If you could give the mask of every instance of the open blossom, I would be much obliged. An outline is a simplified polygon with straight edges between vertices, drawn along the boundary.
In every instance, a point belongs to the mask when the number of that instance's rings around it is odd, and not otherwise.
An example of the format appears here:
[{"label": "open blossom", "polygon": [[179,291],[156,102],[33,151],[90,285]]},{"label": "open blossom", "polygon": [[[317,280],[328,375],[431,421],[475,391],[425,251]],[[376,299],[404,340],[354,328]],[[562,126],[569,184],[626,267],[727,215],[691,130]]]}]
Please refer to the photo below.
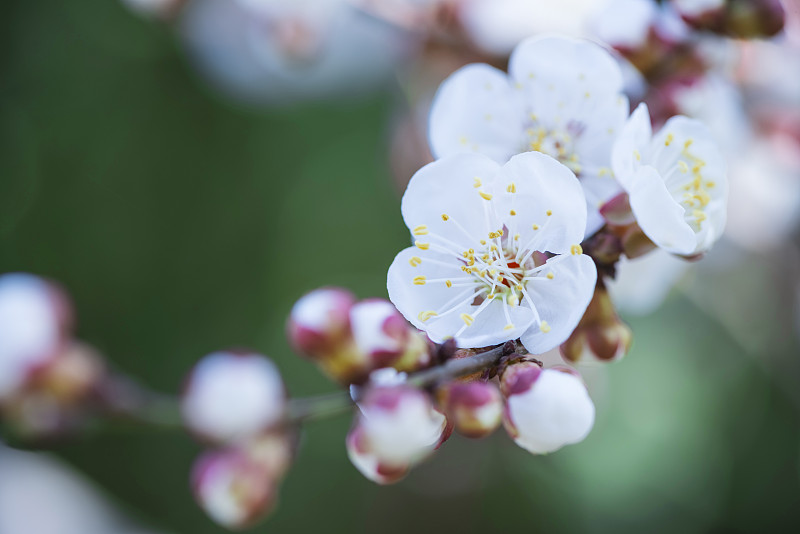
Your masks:
[{"label": "open blossom", "polygon": [[286,405],[286,393],[278,370],[271,361],[257,354],[241,354],[230,352],[218,352],[207,356],[197,364],[191,373],[181,406],[185,423],[194,432],[206,438],[221,442],[238,441],[252,437],[274,426],[282,420]]},{"label": "open blossom", "polygon": [[524,362],[509,366],[504,372],[501,379],[501,388],[506,400],[504,423],[508,432],[519,446],[535,454],[543,454],[555,451],[566,445],[581,442],[589,433],[594,424],[595,408],[582,381],[572,370],[565,368],[552,368],[542,370],[536,363]]},{"label": "open blossom", "polygon": [[628,193],[633,214],[642,230],[656,245],[671,253],[689,256],[706,252],[721,235],[725,225],[728,184],[725,162],[709,130],[699,121],[682,116],[670,118],[659,132],[653,136],[647,104],[641,104],[633,113],[614,146],[613,165],[616,177]]},{"label": "open blossom", "polygon": [[610,161],[612,145],[629,112],[628,99],[622,94],[623,78],[617,63],[603,48],[590,42],[558,37],[544,37],[524,40],[511,55],[508,74],[484,64],[470,64],[452,75],[442,84],[432,106],[429,129],[430,145],[435,157],[465,152],[480,152],[500,163],[521,152],[534,151],[546,153],[568,166],[581,180],[589,209],[587,236],[603,225],[597,209],[621,190],[611,174]]},{"label": "open blossom", "polygon": [[503,166],[480,154],[456,154],[424,166],[411,180],[402,202],[403,219],[416,239],[414,246],[400,252],[390,267],[388,275],[388,291],[394,305],[413,325],[425,331],[437,343],[453,337],[459,347],[483,347],[520,337],[526,348],[533,353],[541,353],[562,343],[576,326],[591,298],[597,276],[594,262],[580,248],[586,217],[585,202],[579,182],[570,170],[547,155],[531,152],[515,156]]},{"label": "open blossom", "polygon": [[393,482],[403,477],[409,467],[423,460],[436,449],[447,436],[447,422],[444,415],[435,410],[429,396],[424,392],[408,386],[399,385],[370,388],[359,405],[359,412],[356,422],[346,441],[349,457],[358,470],[369,479],[382,484]]}]

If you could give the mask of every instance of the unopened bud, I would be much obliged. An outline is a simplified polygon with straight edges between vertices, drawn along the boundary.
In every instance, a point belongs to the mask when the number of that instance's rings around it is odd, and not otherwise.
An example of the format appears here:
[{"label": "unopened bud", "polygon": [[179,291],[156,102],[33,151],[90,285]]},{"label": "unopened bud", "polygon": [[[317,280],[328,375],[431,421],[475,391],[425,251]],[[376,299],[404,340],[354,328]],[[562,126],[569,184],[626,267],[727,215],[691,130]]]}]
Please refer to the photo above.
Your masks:
[{"label": "unopened bud", "polygon": [[196,364],[189,377],[181,405],[184,421],[190,430],[207,439],[220,442],[240,441],[252,437],[281,423],[284,417],[286,408],[286,392],[277,367],[268,358],[252,353],[217,352],[209,355]]},{"label": "unopened bud", "polygon": [[338,288],[323,288],[312,291],[301,298],[293,306],[288,323],[288,337],[292,345],[298,352],[314,359],[321,358],[339,349],[340,345],[348,342],[350,335],[350,311],[356,300],[353,294],[344,289]]},{"label": "unopened bud", "polygon": [[434,409],[430,398],[425,392],[408,386],[376,387],[368,390],[359,405],[360,411],[353,431],[351,431],[354,448],[351,457],[355,466],[372,480],[378,478],[375,473],[393,473],[405,470],[410,466],[421,461],[434,451],[446,436],[447,424],[445,416]]},{"label": "unopened bud", "polygon": [[346,447],[348,456],[351,462],[364,477],[378,484],[385,485],[396,483],[404,478],[407,474],[410,466],[408,464],[400,465],[396,463],[389,465],[384,463],[371,451],[369,443],[365,438],[363,427],[357,422],[346,436]]},{"label": "unopened bud", "polygon": [[454,424],[455,430],[466,437],[475,438],[480,438],[488,436],[501,424],[503,411],[503,404],[500,392],[492,382],[473,381],[471,382],[452,382],[442,387],[438,392],[439,401],[449,421]]},{"label": "unopened bud", "polygon": [[686,23],[697,29],[710,31],[726,36],[745,39],[774,36],[783,29],[785,21],[785,12],[780,0],[717,0],[713,1],[683,0],[673,0],[673,3]]},{"label": "unopened bud", "polygon": [[20,273],[0,275],[0,402],[13,395],[23,387],[30,378],[32,373],[45,364],[62,350],[67,342],[71,321],[71,310],[66,295],[54,285],[36,276]]},{"label": "unopened bud", "polygon": [[192,486],[196,500],[206,513],[218,524],[228,529],[240,529],[251,525],[267,516],[276,506],[278,487],[278,478],[244,449],[240,448],[233,448],[205,454],[195,463],[192,474]]},{"label": "unopened bud", "polygon": [[501,389],[505,398],[504,424],[508,433],[519,446],[537,455],[555,451],[566,445],[582,441],[593,427],[595,412],[594,406],[582,381],[574,372],[565,368],[541,369],[536,363],[523,362],[510,365],[504,370],[501,379]]},{"label": "unopened bud", "polygon": [[632,331],[619,317],[607,290],[603,288],[597,288],[594,295],[581,320],[571,336],[561,346],[561,354],[569,362],[601,361],[606,362],[617,360],[623,357],[629,351],[632,341]]}]

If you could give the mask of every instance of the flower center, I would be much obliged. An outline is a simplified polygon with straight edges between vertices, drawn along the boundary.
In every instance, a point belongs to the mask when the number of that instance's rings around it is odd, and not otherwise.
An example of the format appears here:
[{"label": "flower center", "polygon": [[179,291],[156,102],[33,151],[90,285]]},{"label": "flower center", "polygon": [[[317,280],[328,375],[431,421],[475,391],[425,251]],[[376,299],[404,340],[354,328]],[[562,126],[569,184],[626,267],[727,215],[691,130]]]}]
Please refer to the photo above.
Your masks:
[{"label": "flower center", "polygon": [[[696,232],[700,231],[701,223],[707,219],[706,209],[712,199],[712,192],[715,186],[713,181],[705,179],[703,175],[703,170],[706,165],[705,161],[690,150],[693,141],[689,139],[685,143],[676,161],[670,165],[665,177],[665,182],[672,195],[684,208],[684,217],[686,221]],[[673,140],[672,136],[668,135],[665,141],[665,146],[669,146]]]},{"label": "flower center", "polygon": [[537,151],[551,156],[569,168],[577,175],[581,173],[582,167],[575,149],[575,143],[583,128],[579,125],[571,123],[562,128],[546,128],[536,119],[535,115],[531,115],[531,120],[526,126],[525,132],[527,139],[523,151]]}]

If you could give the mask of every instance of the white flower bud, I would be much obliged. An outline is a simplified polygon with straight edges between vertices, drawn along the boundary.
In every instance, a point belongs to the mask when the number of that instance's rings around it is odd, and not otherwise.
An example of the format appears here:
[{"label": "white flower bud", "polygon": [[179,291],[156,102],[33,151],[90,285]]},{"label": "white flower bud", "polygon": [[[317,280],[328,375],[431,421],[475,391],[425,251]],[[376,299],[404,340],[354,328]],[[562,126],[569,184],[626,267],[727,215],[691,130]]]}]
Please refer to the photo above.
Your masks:
[{"label": "white flower bud", "polygon": [[61,349],[65,342],[65,335],[71,314],[65,296],[54,286],[36,276],[20,273],[0,275],[0,400],[9,397],[25,384],[31,372],[45,364]]},{"label": "white flower bud", "polygon": [[279,423],[284,416],[286,405],[286,394],[278,369],[269,359],[255,354],[238,354],[230,352],[217,352],[204,357],[192,371],[182,401],[182,410],[185,423],[190,430],[205,438],[222,442],[239,441],[256,435]]},{"label": "white flower bud", "polygon": [[275,507],[277,496],[277,481],[271,472],[258,462],[244,450],[236,448],[208,453],[201,457],[194,465],[192,476],[192,485],[197,502],[215,522],[226,528],[242,528],[251,525],[267,515]]},{"label": "white flower bud", "polygon": [[582,381],[571,370],[554,368],[542,370],[534,363],[523,362],[509,366],[504,372],[501,381],[501,387],[506,398],[506,407],[504,423],[509,434],[519,446],[535,454],[542,454],[555,451],[566,445],[580,442],[589,434],[594,422],[595,408]]},{"label": "white flower bud", "polygon": [[355,427],[348,439],[351,459],[367,478],[380,482],[373,473],[397,473],[426,458],[445,438],[447,427],[445,416],[435,410],[427,394],[419,390],[406,386],[378,387],[368,390],[364,399],[359,405],[361,412],[358,416]]}]

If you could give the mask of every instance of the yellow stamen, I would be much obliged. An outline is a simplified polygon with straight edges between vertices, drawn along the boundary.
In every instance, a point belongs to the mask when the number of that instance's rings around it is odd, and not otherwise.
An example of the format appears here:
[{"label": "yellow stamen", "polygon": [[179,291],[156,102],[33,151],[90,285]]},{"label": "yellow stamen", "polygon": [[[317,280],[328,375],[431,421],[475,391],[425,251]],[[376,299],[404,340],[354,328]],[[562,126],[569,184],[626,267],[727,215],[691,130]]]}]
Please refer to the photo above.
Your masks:
[{"label": "yellow stamen", "polygon": [[460,317],[464,322],[467,326],[468,326],[472,325],[474,321],[474,317],[470,314],[463,313],[459,315],[461,316]]},{"label": "yellow stamen", "polygon": [[579,255],[583,253],[583,249],[582,249],[581,245],[577,244],[570,246],[570,251],[572,255]]},{"label": "yellow stamen", "polygon": [[492,195],[488,193],[481,191],[479,191],[479,195],[484,199],[487,200],[487,201],[492,199]]},{"label": "yellow stamen", "polygon": [[413,267],[416,267],[421,264],[421,258],[414,256],[409,260],[409,264]]},{"label": "yellow stamen", "polygon": [[426,281],[426,280],[425,276],[416,276],[418,277],[414,277],[412,281],[414,285],[425,285]]},{"label": "yellow stamen", "polygon": [[475,177],[473,187],[476,188],[480,187],[482,184],[481,180],[477,177]]},{"label": "yellow stamen", "polygon": [[442,216],[441,216],[443,221],[447,221],[449,220],[449,216],[446,214],[442,214]]},{"label": "yellow stamen", "polygon": [[551,331],[551,328],[547,321],[542,321],[540,325],[540,331],[544,333],[547,333]]},{"label": "yellow stamen", "polygon": [[421,225],[414,228],[412,233],[417,236],[426,235],[428,234],[428,230],[426,225]]},{"label": "yellow stamen", "polygon": [[422,250],[427,250],[430,248],[430,244],[428,243],[423,243],[419,241],[415,241],[415,246]]},{"label": "yellow stamen", "polygon": [[431,318],[437,316],[438,314],[434,311],[423,311],[418,314],[418,318],[421,322],[425,322]]},{"label": "yellow stamen", "polygon": [[507,192],[512,193],[516,193],[516,187],[514,183],[512,183],[507,186]]}]

